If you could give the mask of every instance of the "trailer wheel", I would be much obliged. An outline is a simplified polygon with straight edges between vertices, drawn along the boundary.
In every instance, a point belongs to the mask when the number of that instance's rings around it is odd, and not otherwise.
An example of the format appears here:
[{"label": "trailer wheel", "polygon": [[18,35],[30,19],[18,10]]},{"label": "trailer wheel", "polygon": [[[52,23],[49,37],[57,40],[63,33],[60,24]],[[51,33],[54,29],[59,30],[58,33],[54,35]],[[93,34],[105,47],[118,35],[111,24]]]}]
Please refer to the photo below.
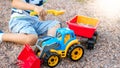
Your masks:
[{"label": "trailer wheel", "polygon": [[68,51],[68,57],[73,61],[77,61],[81,59],[83,57],[84,51],[83,47],[80,45],[74,45],[70,47]]},{"label": "trailer wheel", "polygon": [[89,50],[94,49],[95,41],[88,40],[87,45],[87,49],[91,49]]},{"label": "trailer wheel", "polygon": [[45,59],[44,57],[45,64],[49,66],[49,67],[53,67],[57,66],[60,60],[60,57],[57,55],[59,54],[53,53],[49,54],[46,54]]},{"label": "trailer wheel", "polygon": [[93,36],[95,39],[95,44],[97,42],[98,36],[98,32],[96,30]]},{"label": "trailer wheel", "polygon": [[97,42],[97,38],[98,37],[94,36],[93,37],[88,39],[88,41],[93,41],[95,44]]},{"label": "trailer wheel", "polygon": [[96,31],[95,30],[94,36],[98,36],[98,32]]}]

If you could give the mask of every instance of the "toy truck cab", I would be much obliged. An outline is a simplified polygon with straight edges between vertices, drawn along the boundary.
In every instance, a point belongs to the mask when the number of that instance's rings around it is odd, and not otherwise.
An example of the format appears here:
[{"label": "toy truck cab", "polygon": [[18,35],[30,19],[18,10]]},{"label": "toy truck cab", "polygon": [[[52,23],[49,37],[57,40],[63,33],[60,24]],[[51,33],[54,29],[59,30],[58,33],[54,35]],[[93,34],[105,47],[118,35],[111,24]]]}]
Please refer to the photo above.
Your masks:
[{"label": "toy truck cab", "polygon": [[67,55],[71,60],[76,61],[77,61],[82,58],[82,57],[84,53],[84,51],[81,45],[80,46],[80,42],[77,40],[75,35],[73,31],[67,28],[59,28],[56,32],[56,37],[50,37],[50,36],[39,39],[37,44],[36,45],[40,52],[36,51],[38,52],[35,54],[41,53],[38,55],[40,59],[43,59],[45,64],[46,64],[50,67],[54,67],[59,63],[60,59],[61,58],[65,58]]},{"label": "toy truck cab", "polygon": [[67,28],[61,28],[59,29],[58,29],[56,33],[56,37],[59,41],[60,47],[58,50],[65,50],[65,49],[67,45],[67,43],[68,45],[70,41],[71,43],[71,41],[76,39],[76,37],[73,31]]}]

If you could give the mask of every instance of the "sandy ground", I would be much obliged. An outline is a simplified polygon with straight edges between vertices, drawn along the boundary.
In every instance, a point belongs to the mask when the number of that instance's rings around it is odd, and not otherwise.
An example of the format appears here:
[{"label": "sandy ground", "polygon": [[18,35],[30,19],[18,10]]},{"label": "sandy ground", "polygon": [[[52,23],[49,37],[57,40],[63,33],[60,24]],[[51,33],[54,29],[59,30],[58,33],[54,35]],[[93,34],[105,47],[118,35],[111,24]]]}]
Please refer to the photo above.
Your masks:
[{"label": "sandy ground", "polygon": [[[89,50],[85,49],[85,53],[83,57],[80,61],[76,62],[73,62],[71,61],[67,58],[63,59],[56,67],[57,68],[120,68],[120,60],[119,62],[120,56],[120,14],[118,12],[120,12],[120,10],[117,10],[117,12],[113,12],[109,13],[103,10],[104,7],[100,7],[98,3],[99,3],[100,0],[86,0],[88,1],[80,0],[49,0],[45,5],[46,8],[49,9],[62,9],[66,10],[66,13],[63,15],[57,17],[49,15],[48,15],[47,19],[51,19],[53,20],[55,19],[60,21],[65,26],[63,27],[67,27],[66,23],[65,22],[70,19],[76,15],[83,15],[99,19],[100,24],[99,25],[97,29],[97,30],[99,34],[99,38],[94,50]],[[0,68],[17,68],[16,61],[18,55],[21,51],[23,47],[18,44],[16,44],[8,42],[4,42],[0,44]],[[0,29],[4,31],[5,32],[10,32],[8,28],[8,24],[10,17],[11,8],[10,1],[8,0],[0,0]],[[47,66],[42,65],[42,68],[47,68]]]}]

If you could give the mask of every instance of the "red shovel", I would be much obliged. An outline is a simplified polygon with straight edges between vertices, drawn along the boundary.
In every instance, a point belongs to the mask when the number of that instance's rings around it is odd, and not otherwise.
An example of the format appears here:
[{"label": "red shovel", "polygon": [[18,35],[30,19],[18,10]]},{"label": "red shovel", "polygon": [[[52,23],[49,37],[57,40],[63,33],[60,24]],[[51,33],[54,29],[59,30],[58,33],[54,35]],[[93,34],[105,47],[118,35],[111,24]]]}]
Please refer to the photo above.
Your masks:
[{"label": "red shovel", "polygon": [[36,56],[34,52],[31,48],[29,44],[25,44],[25,46],[23,50],[21,52],[18,57],[18,64],[20,67],[21,68],[40,68],[40,63],[41,65],[40,59]]}]

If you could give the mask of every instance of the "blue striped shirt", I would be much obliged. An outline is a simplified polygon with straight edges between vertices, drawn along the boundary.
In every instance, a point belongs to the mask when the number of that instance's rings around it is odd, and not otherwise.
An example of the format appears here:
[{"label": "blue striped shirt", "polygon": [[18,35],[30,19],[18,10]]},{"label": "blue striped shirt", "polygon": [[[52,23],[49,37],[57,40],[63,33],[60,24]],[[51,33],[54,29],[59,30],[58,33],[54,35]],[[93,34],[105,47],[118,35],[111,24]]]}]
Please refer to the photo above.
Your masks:
[{"label": "blue striped shirt", "polygon": [[[14,17],[18,16],[16,17],[20,16],[24,16],[29,15],[29,14],[31,10],[23,10],[15,8],[12,8],[12,13],[11,17]],[[46,0],[24,0],[22,1],[30,4],[33,4],[38,6],[42,6],[45,1],[46,3]]]}]

